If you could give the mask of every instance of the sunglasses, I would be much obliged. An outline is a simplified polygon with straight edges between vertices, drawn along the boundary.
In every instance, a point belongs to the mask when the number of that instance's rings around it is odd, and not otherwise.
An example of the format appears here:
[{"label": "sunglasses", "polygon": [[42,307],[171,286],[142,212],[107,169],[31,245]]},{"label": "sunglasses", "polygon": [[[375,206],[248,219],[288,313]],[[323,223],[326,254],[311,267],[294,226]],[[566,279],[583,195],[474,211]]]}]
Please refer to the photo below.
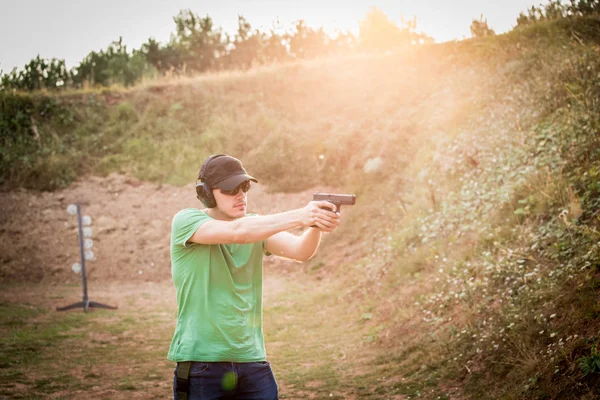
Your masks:
[{"label": "sunglasses", "polygon": [[220,189],[221,193],[226,194],[224,195],[234,196],[238,194],[241,189],[244,193],[248,192],[251,186],[249,181],[245,181],[233,189],[232,190],[228,190]]}]

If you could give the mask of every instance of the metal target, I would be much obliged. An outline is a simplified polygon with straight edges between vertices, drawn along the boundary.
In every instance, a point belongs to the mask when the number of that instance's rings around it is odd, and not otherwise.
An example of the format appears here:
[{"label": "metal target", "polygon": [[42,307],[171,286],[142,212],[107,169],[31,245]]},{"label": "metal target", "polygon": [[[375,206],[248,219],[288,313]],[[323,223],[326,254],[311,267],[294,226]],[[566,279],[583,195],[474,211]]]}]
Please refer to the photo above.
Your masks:
[{"label": "metal target", "polygon": [[84,253],[84,257],[86,261],[93,261],[95,257],[95,256],[94,252],[90,250],[86,250]]},{"label": "metal target", "polygon": [[67,208],[67,213],[71,215],[77,215],[78,227],[79,244],[81,263],[76,263],[72,264],[71,269],[74,273],[81,273],[83,290],[83,301],[79,302],[63,307],[57,307],[57,311],[64,311],[76,308],[82,307],[85,313],[90,307],[97,308],[116,309],[117,307],[111,306],[96,302],[89,301],[87,292],[86,261],[91,261],[95,260],[95,254],[91,249],[94,244],[91,238],[92,234],[92,226],[91,228],[92,219],[89,215],[81,216],[81,206],[78,204],[70,204]]}]

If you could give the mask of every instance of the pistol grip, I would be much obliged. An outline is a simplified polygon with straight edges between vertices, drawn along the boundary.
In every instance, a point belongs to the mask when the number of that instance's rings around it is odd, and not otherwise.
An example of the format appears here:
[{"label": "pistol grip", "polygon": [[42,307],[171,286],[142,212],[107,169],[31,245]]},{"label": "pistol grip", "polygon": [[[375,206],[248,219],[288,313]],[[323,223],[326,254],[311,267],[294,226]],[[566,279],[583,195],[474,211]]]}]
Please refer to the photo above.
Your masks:
[{"label": "pistol grip", "polygon": [[338,213],[340,212],[341,207],[341,203],[337,203],[330,200],[328,200],[328,201],[336,206],[336,208],[335,212]]}]

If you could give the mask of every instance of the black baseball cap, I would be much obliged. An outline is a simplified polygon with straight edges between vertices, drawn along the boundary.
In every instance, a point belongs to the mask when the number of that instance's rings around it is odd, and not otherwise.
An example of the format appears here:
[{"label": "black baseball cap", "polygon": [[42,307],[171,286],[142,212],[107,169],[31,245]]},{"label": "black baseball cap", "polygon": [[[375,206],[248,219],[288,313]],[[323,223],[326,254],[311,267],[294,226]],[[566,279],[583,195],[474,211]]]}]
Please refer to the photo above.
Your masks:
[{"label": "black baseball cap", "polygon": [[217,154],[209,157],[205,160],[199,173],[198,179],[204,181],[212,188],[217,188],[225,190],[232,190],[245,181],[251,180],[258,183],[258,180],[248,174],[242,165],[241,161],[234,157],[224,154]]}]

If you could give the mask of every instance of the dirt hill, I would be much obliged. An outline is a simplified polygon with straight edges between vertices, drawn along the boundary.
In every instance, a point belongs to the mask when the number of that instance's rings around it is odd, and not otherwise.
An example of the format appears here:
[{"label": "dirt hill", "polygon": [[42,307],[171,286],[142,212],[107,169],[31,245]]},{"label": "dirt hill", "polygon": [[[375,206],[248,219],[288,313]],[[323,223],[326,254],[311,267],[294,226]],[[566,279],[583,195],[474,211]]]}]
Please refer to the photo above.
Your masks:
[{"label": "dirt hill", "polygon": [[[0,276],[3,282],[58,283],[80,282],[80,275],[71,272],[71,265],[80,260],[78,243],[77,218],[67,213],[67,206],[72,203],[81,203],[83,214],[91,216],[93,235],[95,260],[87,263],[89,279],[100,281],[158,281],[169,280],[171,275],[169,250],[171,221],[176,212],[184,208],[204,208],[196,198],[193,183],[180,187],[142,182],[135,178],[113,174],[105,178],[91,176],[76,182],[65,189],[52,192],[35,192],[24,189],[11,192],[0,193],[0,207],[3,211],[0,221]],[[323,186],[297,193],[269,193],[262,185],[255,185],[250,193],[249,204],[250,213],[269,214],[302,207],[312,199],[312,194],[319,191],[337,192],[332,188]],[[295,263],[274,257],[266,258],[266,266],[281,264],[289,267]]]}]

